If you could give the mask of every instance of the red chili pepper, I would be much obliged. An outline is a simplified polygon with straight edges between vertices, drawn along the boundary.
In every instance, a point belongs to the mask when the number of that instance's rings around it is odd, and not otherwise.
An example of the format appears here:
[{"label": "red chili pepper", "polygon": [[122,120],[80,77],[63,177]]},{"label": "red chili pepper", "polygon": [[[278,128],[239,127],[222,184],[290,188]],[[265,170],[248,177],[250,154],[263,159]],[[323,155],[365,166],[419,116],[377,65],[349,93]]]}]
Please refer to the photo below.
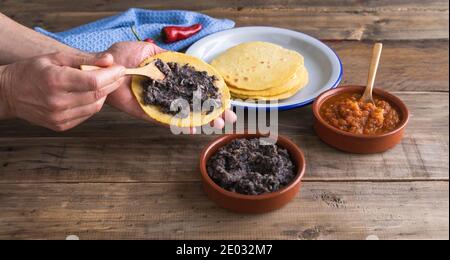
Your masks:
[{"label": "red chili pepper", "polygon": [[163,28],[162,32],[162,36],[165,42],[167,43],[171,43],[189,38],[190,37],[202,30],[202,24],[197,24],[190,26],[186,27],[180,26],[168,26]]}]

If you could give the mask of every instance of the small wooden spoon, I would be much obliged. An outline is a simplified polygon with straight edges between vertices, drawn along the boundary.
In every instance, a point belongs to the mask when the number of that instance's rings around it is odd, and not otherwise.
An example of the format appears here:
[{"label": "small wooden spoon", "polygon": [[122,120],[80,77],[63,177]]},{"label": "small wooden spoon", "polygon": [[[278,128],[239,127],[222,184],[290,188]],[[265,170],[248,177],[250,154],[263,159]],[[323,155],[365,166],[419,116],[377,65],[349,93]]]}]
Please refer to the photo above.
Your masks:
[{"label": "small wooden spoon", "polygon": [[383,46],[382,43],[376,43],[373,49],[372,57],[368,78],[367,85],[364,93],[362,97],[361,96],[361,101],[368,103],[373,103],[374,105],[373,95],[372,93],[377,72]]},{"label": "small wooden spoon", "polygon": [[[166,76],[155,66],[154,62],[153,62],[143,67],[137,68],[127,68],[125,72],[126,75],[136,75],[145,76],[150,78],[154,80],[163,80]],[[103,68],[95,66],[87,65],[81,65],[81,70],[85,71],[89,71],[101,69]]]}]

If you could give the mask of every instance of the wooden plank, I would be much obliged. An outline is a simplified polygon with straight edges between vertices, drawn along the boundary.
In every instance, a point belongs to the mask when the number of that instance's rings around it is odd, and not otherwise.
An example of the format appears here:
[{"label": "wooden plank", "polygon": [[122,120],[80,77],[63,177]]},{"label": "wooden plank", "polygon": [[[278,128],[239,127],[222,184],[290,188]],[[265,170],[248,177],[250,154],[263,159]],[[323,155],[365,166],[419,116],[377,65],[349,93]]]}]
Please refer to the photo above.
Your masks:
[{"label": "wooden plank", "polygon": [[261,215],[239,215],[217,208],[204,194],[199,183],[143,184],[40,184],[0,185],[0,239],[64,239],[69,235],[77,235],[81,240],[92,239],[365,239],[369,236],[385,239],[449,239],[448,182],[355,183],[333,183],[309,182],[304,184],[301,195],[283,209],[272,213]]},{"label": "wooden plank", "polygon": [[[390,91],[443,91],[448,92],[449,88],[449,40],[433,41],[385,41],[380,67],[376,81],[376,85]],[[340,41],[336,42],[325,42],[336,51],[342,60],[344,67],[344,76],[343,85],[354,84],[365,85],[367,80],[367,74],[373,43],[371,42],[363,42]]]},{"label": "wooden plank", "polygon": [[219,10],[209,13],[215,17],[226,17],[236,21],[238,26],[247,26],[260,25],[280,27],[304,32],[320,39],[341,40],[401,40],[434,39],[448,39],[448,11],[431,11],[427,12],[411,10],[407,12],[389,11],[363,12],[342,12],[331,10],[329,12],[321,13],[291,9],[279,10],[244,10],[239,13],[234,12],[230,13],[225,10]]},{"label": "wooden plank", "polygon": [[[147,123],[116,117],[117,113],[111,111],[102,114],[79,128],[65,134],[56,134],[37,128],[28,128],[21,124],[8,123],[2,124],[0,144],[0,172],[2,176],[0,183],[35,182],[139,182],[198,181],[198,163],[200,152],[214,136],[176,136],[171,134],[167,128],[147,127]],[[281,113],[279,133],[290,136],[305,152],[308,165],[307,180],[448,180],[449,160],[448,145],[449,141],[448,128],[449,123],[448,94],[431,93],[423,94],[414,94],[402,93],[401,97],[409,104],[412,114],[411,123],[402,144],[384,154],[368,155],[351,155],[340,152],[324,144],[315,136],[311,126],[312,121],[310,108]]]},{"label": "wooden plank", "polygon": [[[448,40],[427,40],[423,41],[385,41],[383,53],[376,84],[389,91],[430,91],[434,92],[441,91],[448,92],[449,88],[449,44]],[[342,84],[366,84],[367,74],[372,48],[372,42],[338,41],[327,41],[326,43],[338,53],[344,65],[344,78]]]},{"label": "wooden plank", "polygon": [[[143,121],[132,118],[106,105],[102,111],[91,119],[76,128],[64,133],[57,133],[17,120],[8,120],[0,121],[0,143],[9,138],[24,138],[47,137],[57,138],[78,137],[101,138],[127,138],[134,139],[158,137],[167,139],[173,136],[168,129]],[[406,103],[412,115],[407,131],[410,136],[418,137],[430,135],[435,136],[440,136],[444,139],[448,139],[449,117],[449,94],[437,92],[433,93],[427,92],[392,92]],[[312,128],[312,111],[311,106],[301,108],[289,111],[281,111],[279,114],[279,128],[280,133],[290,135],[305,135],[310,136],[314,135]],[[359,83],[353,81],[350,83]]]},{"label": "wooden plank", "polygon": [[[67,133],[57,134],[13,120],[0,122],[0,239],[63,239],[71,233],[85,239],[159,238],[184,239],[363,239],[373,235],[382,239],[448,239],[448,124],[448,1],[356,0],[327,1],[323,0],[305,0],[199,1],[193,6],[191,1],[120,1],[98,0],[72,2],[51,0],[0,0],[0,10],[29,26],[42,26],[52,30],[63,30],[125,10],[130,6],[155,9],[191,9],[217,17],[234,19],[238,26],[257,25],[271,25],[302,31],[322,39],[339,40],[397,40],[442,39],[419,41],[390,41],[386,43],[378,84],[391,91],[419,91],[399,93],[411,108],[413,117],[403,144],[384,154],[364,156],[341,153],[321,143],[311,129],[311,110],[306,108],[280,114],[280,132],[288,135],[305,150],[308,163],[308,173],[301,196],[283,210],[260,216],[243,216],[224,211],[209,202],[201,190],[198,174],[198,154],[212,136],[173,136],[165,129],[134,120],[109,108],[79,128]],[[344,84],[364,84],[371,42],[327,42],[340,54],[346,69]],[[421,91],[434,91],[447,93],[426,93]]]},{"label": "wooden plank", "polygon": [[125,10],[131,7],[151,9],[177,9],[200,10],[219,8],[228,8],[237,10],[262,8],[269,9],[276,9],[280,8],[289,9],[314,9],[326,11],[331,8],[344,11],[357,11],[380,10],[390,9],[391,10],[408,10],[412,9],[435,10],[447,10],[450,4],[445,0],[429,0],[425,1],[417,0],[410,1],[398,0],[341,0],[337,1],[323,0],[197,0],[194,6],[190,0],[176,0],[154,1],[149,0],[145,1],[139,0],[118,1],[102,0],[76,1],[42,0],[27,1],[29,0],[1,0],[0,6],[4,12],[13,12],[34,10],[35,11],[60,11],[58,12],[95,10],[98,11],[120,11]]},{"label": "wooden plank", "polygon": [[[406,13],[389,12],[378,14],[368,14],[331,12],[318,14],[310,11],[261,9],[245,10],[237,13],[232,10],[215,9],[202,12],[208,15],[219,18],[227,18],[236,21],[237,26],[269,26],[280,27],[300,31],[321,39],[338,40],[405,40],[428,39],[448,39],[448,12],[436,11],[425,12],[419,11],[413,11]],[[14,19],[30,27],[39,26],[51,31],[62,31],[103,18],[117,14],[116,12],[32,12],[23,12],[12,15]]]},{"label": "wooden plank", "polygon": [[[304,32],[322,39],[371,40],[440,39],[448,39],[448,23],[449,19],[448,4],[441,1],[434,1],[429,4],[408,4],[399,2],[388,5],[385,0],[378,6],[375,1],[365,7],[364,3],[353,1],[353,5],[347,6],[338,2],[326,6],[323,1],[312,7],[305,4],[297,4],[293,1],[284,2],[284,4],[271,4],[267,5],[260,1],[254,4],[235,5],[228,1],[212,3],[204,1],[202,5],[195,8],[189,4],[185,9],[193,9],[218,18],[227,18],[235,20],[238,26],[267,25],[287,28]],[[108,2],[103,2],[96,5],[74,3],[70,4],[52,1],[45,1],[38,3],[26,1],[23,5],[13,4],[8,1],[6,7],[2,9],[5,14],[30,27],[40,26],[52,31],[61,31],[102,18],[116,14],[120,11],[126,10],[130,5],[124,2],[115,5]],[[181,3],[177,1],[170,4],[142,5],[135,5],[141,7],[170,9],[171,8],[182,9],[187,3]]]},{"label": "wooden plank", "polygon": [[[157,136],[149,138],[132,139],[122,138],[93,139],[89,138],[74,138],[54,139],[50,138],[34,139],[12,139],[2,140],[0,163],[1,183],[70,182],[156,182],[195,181],[199,180],[199,157],[202,149],[210,141],[210,137],[195,138],[191,137],[166,137]],[[433,135],[420,137],[407,136],[398,147],[383,154],[369,155],[351,155],[337,151],[325,145],[315,136],[290,135],[289,137],[305,151],[307,163],[307,174],[305,179],[310,181],[315,180],[331,181],[344,180],[369,180],[373,181],[386,180],[448,180],[449,161],[448,148],[448,141]]]}]

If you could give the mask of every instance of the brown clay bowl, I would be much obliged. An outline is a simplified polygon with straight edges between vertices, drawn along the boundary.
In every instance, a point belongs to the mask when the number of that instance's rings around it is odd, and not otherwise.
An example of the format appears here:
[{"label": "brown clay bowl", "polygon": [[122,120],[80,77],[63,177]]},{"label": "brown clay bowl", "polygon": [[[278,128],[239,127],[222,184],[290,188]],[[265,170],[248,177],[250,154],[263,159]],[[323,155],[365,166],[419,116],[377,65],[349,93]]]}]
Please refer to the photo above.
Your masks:
[{"label": "brown clay bowl", "polygon": [[365,88],[364,86],[344,86],[322,93],[315,101],[313,105],[314,121],[314,128],[316,133],[322,141],[333,147],[346,152],[364,154],[380,153],[388,150],[400,143],[404,135],[404,131],[409,119],[409,111],[405,104],[397,97],[383,90],[374,88],[373,94],[387,101],[393,106],[397,108],[401,117],[401,122],[399,123],[399,127],[392,131],[381,135],[366,135],[349,133],[336,128],[328,124],[320,115],[320,108],[325,101],[334,96],[345,93],[363,93]]},{"label": "brown clay bowl", "polygon": [[245,195],[225,190],[214,182],[209,176],[207,172],[206,164],[211,157],[217,152],[217,150],[235,139],[242,138],[256,138],[264,136],[259,134],[233,134],[231,135],[225,135],[218,138],[211,142],[203,151],[200,158],[200,168],[203,185],[205,191],[211,200],[223,208],[240,213],[248,213],[253,214],[269,212],[283,207],[295,197],[299,193],[301,184],[302,177],[304,176],[306,167],[305,160],[303,153],[298,146],[286,137],[280,136],[277,141],[278,145],[288,150],[294,163],[297,165],[297,174],[294,180],[286,187],[276,192],[259,195]]}]

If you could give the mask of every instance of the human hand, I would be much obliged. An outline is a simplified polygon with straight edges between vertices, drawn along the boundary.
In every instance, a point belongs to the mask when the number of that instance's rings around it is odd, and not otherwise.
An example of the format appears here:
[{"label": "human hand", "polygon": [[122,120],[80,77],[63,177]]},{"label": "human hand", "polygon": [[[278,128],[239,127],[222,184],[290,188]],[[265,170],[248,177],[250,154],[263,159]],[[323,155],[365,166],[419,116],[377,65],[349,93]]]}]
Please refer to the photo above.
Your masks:
[{"label": "human hand", "polygon": [[[142,61],[148,57],[152,56],[165,51],[157,46],[157,45],[145,42],[121,42],[113,45],[107,52],[113,54],[115,63],[116,63],[126,67],[133,68],[139,66]],[[106,102],[110,105],[137,118],[149,121],[153,121],[143,111],[136,100],[130,89],[131,81],[131,77],[125,77],[119,81],[121,81],[121,87],[109,95]],[[221,129],[225,126],[224,118],[227,122],[234,123],[236,120],[236,115],[230,109],[224,113],[222,118],[216,119],[213,123],[214,127]]]},{"label": "human hand", "polygon": [[[3,68],[1,78],[3,82],[1,92],[2,98],[7,105],[9,115],[20,118],[35,124],[57,131],[63,131],[73,128],[86,120],[96,113],[100,111],[108,95],[119,87],[121,83],[120,79],[124,76],[124,67],[117,65],[112,66],[114,62],[112,55],[108,54],[96,55],[70,55],[62,53],[56,53],[14,63]],[[100,70],[87,72],[79,70],[81,64],[101,66],[106,68]]]}]

